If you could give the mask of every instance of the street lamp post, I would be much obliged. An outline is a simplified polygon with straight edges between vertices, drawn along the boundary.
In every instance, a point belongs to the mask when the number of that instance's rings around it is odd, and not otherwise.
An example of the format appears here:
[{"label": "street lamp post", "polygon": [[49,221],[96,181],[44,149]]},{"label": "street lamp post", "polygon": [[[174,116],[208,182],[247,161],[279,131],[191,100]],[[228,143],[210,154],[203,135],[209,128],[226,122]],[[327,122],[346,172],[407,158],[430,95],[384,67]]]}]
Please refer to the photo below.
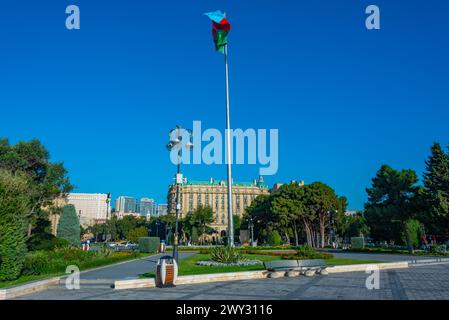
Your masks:
[{"label": "street lamp post", "polygon": [[251,242],[251,246],[253,246],[254,242],[254,234],[253,230],[254,228],[253,219],[251,215],[248,219],[250,230]]},{"label": "street lamp post", "polygon": [[160,236],[159,235],[158,231],[159,221],[156,221],[155,225],[156,223],[156,237]]},{"label": "street lamp post", "polygon": [[107,195],[106,204],[107,204],[106,209],[106,214],[105,231],[106,229],[105,241],[107,242],[110,236],[107,224],[109,216],[109,208],[111,199],[111,195],[110,191]]},{"label": "street lamp post", "polygon": [[182,184],[184,179],[183,179],[180,168],[181,163],[182,141],[182,130],[188,133],[189,137],[189,141],[185,145],[186,148],[189,149],[193,148],[192,138],[193,138],[192,130],[188,129],[183,129],[181,126],[177,125],[176,128],[171,130],[169,134],[170,140],[166,147],[170,152],[177,149],[177,172],[175,180],[176,186],[176,194],[175,199],[176,207],[175,226],[175,230],[173,248],[173,259],[178,263],[178,228],[179,212],[181,208],[181,205],[179,201],[180,193],[180,187]]}]

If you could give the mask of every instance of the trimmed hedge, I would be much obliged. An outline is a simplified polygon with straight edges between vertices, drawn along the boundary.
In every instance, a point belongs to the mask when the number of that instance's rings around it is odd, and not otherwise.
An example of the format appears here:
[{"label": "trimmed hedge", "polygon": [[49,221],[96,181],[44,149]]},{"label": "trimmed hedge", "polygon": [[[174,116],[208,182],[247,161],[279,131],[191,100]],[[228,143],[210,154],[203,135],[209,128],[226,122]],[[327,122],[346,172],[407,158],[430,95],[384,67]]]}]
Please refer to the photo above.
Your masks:
[{"label": "trimmed hedge", "polygon": [[160,238],[158,237],[142,237],[140,238],[139,239],[139,251],[143,253],[152,253],[157,252],[160,244]]},{"label": "trimmed hedge", "polygon": [[52,251],[39,251],[31,252],[26,255],[22,276],[39,275],[60,273],[64,273],[68,265],[76,265],[80,270],[109,264],[138,257],[140,253],[126,252],[114,252],[107,248],[102,248],[98,250],[83,251],[79,248],[67,247],[62,248],[57,248]]},{"label": "trimmed hedge", "polygon": [[351,248],[356,249],[363,249],[365,246],[365,241],[363,237],[352,237],[351,240]]}]

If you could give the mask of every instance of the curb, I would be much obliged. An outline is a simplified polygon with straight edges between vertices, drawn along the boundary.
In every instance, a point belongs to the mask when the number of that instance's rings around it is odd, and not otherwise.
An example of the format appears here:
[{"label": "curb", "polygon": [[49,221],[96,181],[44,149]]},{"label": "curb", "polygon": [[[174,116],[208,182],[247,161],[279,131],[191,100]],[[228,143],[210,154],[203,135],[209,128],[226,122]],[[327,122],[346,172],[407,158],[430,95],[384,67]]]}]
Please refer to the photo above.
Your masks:
[{"label": "curb", "polygon": [[432,258],[430,259],[421,259],[411,260],[407,262],[411,265],[422,265],[440,263],[445,263],[449,262],[449,258]]},{"label": "curb", "polygon": [[[196,284],[201,283],[221,282],[230,281],[261,279],[267,278],[268,271],[264,270],[258,271],[231,272],[227,273],[219,273],[196,275],[182,276],[178,276],[176,281],[176,285]],[[156,286],[154,277],[149,279],[122,280],[114,282],[114,289],[119,290],[138,288],[152,288]]]},{"label": "curb", "polygon": [[410,263],[406,262],[393,262],[391,263],[385,263],[367,264],[345,265],[329,267],[325,270],[327,270],[329,274],[334,273],[352,272],[361,271],[365,271],[369,268],[377,268],[381,270],[392,269],[397,269],[408,268]]},{"label": "curb", "polygon": [[0,290],[0,300],[4,300],[11,299],[21,296],[41,291],[47,290],[51,286],[58,285],[60,281],[60,277],[54,277],[46,280],[41,280],[18,286],[7,289]]},{"label": "curb", "polygon": [[[185,276],[179,276],[176,281],[176,285],[219,282],[260,279],[264,279],[268,277],[269,272],[266,270],[262,270],[258,271],[250,271],[240,272],[220,273]],[[389,269],[394,269],[409,268],[409,262],[394,262],[392,263],[362,264],[356,265],[348,265],[328,267],[326,270],[330,273],[338,273],[360,271],[365,271],[369,268],[378,268],[382,270]],[[156,286],[154,277],[149,279],[123,280],[115,281],[114,286],[114,290],[122,290],[140,288],[153,288]]]}]

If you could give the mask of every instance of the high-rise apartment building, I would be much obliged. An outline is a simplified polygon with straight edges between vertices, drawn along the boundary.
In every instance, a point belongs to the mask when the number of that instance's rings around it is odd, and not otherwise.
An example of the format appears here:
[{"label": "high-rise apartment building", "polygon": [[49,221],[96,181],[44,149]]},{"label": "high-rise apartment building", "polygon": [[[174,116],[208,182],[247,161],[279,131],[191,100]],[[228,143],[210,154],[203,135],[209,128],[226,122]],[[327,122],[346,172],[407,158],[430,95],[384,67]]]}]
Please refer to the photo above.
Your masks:
[{"label": "high-rise apartment building", "polygon": [[99,194],[77,193],[70,193],[67,197],[67,204],[71,204],[75,206],[76,211],[79,217],[80,223],[83,226],[90,226],[99,223],[105,223],[107,216],[110,217],[111,209],[107,202],[108,196],[107,194]]},{"label": "high-rise apartment building", "polygon": [[143,216],[145,216],[149,215],[153,216],[156,209],[157,209],[157,205],[155,201],[153,199],[147,198],[144,198],[140,199],[140,209],[139,213]]},{"label": "high-rise apartment building", "polygon": [[116,199],[115,204],[115,208],[116,212],[129,213],[134,213],[139,212],[138,210],[140,206],[137,205],[137,201],[135,198],[126,196],[121,196]]},{"label": "high-rise apartment building", "polygon": [[162,216],[167,214],[168,213],[167,204],[158,204],[157,207],[157,216]]}]

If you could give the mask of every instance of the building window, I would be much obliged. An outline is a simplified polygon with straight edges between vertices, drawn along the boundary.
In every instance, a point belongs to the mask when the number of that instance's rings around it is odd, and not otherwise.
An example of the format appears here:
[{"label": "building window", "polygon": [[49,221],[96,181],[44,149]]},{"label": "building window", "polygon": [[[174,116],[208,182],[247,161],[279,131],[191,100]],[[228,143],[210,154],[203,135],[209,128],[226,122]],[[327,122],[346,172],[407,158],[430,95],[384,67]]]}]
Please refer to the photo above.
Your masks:
[{"label": "building window", "polygon": [[226,209],[225,208],[225,196],[226,195],[222,194],[222,198],[221,202],[222,210]]},{"label": "building window", "polygon": [[197,199],[198,207],[201,207],[202,205],[202,201],[201,197],[202,199],[200,192],[197,196]]}]

